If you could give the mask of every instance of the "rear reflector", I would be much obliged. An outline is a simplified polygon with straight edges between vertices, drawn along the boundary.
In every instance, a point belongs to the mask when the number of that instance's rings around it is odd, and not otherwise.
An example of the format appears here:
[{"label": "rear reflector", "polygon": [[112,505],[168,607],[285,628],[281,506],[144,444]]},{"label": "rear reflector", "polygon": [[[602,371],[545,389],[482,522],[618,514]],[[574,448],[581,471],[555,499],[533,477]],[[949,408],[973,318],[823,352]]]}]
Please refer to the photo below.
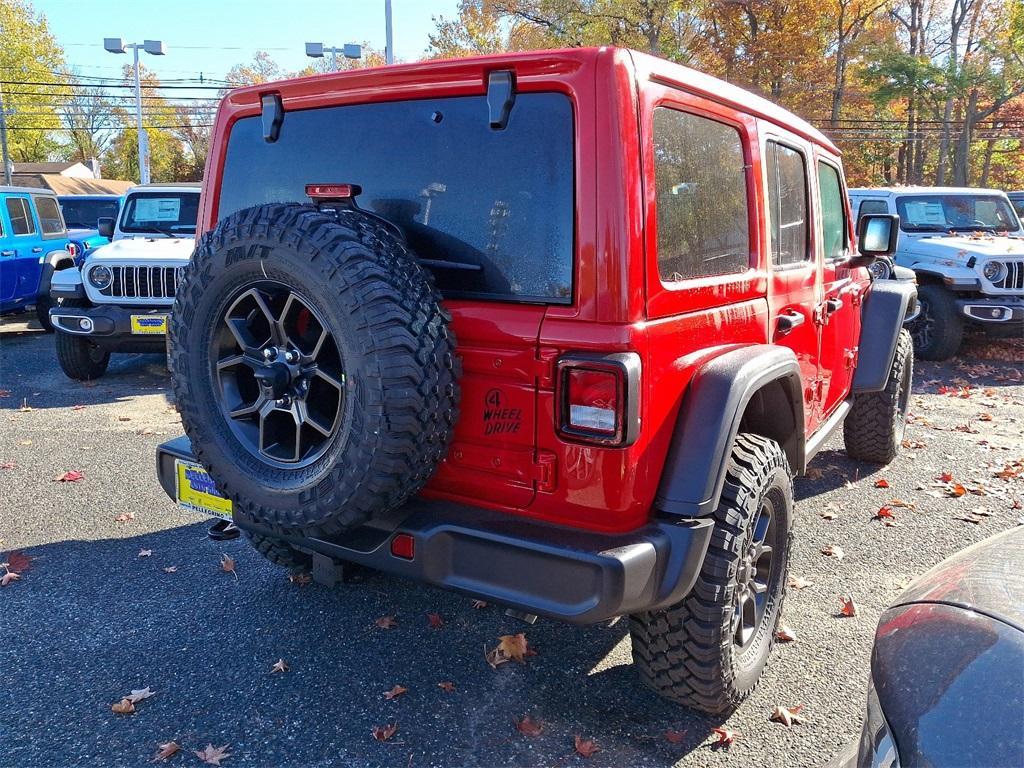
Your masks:
[{"label": "rear reflector", "polygon": [[413,537],[408,534],[397,534],[391,541],[390,549],[393,556],[402,559],[413,560],[415,551],[415,543]]}]

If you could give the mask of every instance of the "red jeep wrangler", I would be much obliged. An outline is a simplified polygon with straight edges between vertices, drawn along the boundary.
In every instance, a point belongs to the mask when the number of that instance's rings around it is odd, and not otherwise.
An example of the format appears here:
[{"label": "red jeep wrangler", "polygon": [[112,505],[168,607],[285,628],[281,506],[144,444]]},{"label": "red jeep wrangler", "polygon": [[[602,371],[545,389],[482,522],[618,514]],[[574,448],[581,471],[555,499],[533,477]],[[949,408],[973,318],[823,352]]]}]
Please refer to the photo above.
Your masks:
[{"label": "red jeep wrangler", "polygon": [[728,712],[753,690],[771,649],[785,591],[793,510],[792,479],[840,425],[852,457],[888,463],[899,450],[910,389],[913,349],[901,324],[916,298],[912,282],[871,280],[864,266],[895,249],[896,216],[864,216],[856,253],[839,153],[829,140],[799,118],[749,93],[689,69],[628,50],[603,47],[418,63],[260,85],[231,91],[219,108],[203,189],[197,250],[177,293],[170,329],[175,392],[187,435],[159,449],[159,478],[171,497],[200,509],[228,512],[265,557],[330,580],[341,561],[360,564],[506,605],[520,614],[587,623],[629,614],[635,662],[644,681],[665,697],[705,711]]}]

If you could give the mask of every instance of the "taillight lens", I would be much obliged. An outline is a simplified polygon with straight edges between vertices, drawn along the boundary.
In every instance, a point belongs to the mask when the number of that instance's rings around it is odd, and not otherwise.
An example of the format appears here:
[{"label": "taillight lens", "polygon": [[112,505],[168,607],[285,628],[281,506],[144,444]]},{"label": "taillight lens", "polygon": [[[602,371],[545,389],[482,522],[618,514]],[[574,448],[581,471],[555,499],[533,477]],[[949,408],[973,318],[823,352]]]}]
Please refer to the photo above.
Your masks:
[{"label": "taillight lens", "polygon": [[78,246],[74,243],[68,243],[67,247],[67,251],[68,251],[72,258],[77,258],[78,254]]},{"label": "taillight lens", "polygon": [[610,446],[623,446],[631,444],[637,437],[639,430],[639,385],[640,361],[637,353],[619,353],[605,356],[582,355],[562,358],[558,364],[558,422],[560,434],[567,439]]}]

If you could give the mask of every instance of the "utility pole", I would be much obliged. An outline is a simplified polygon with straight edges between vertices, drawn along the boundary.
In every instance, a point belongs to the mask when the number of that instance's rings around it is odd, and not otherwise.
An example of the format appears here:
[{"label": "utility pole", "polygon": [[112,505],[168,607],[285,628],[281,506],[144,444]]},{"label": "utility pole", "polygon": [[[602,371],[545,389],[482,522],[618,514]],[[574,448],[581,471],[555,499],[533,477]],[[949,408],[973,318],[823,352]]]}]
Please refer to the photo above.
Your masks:
[{"label": "utility pole", "polygon": [[136,105],[136,115],[138,142],[138,155],[140,179],[140,183],[145,184],[150,183],[150,162],[148,136],[143,125],[141,82],[139,56],[140,49],[152,55],[166,55],[166,46],[162,41],[154,40],[146,40],[142,43],[127,43],[121,38],[104,38],[104,50],[113,53],[124,54],[129,47],[133,50],[134,66],[134,81]]},{"label": "utility pole", "polygon": [[12,180],[7,137],[6,114],[3,102],[3,91],[0,87],[0,148],[2,148],[2,156],[3,170],[4,184],[8,186],[12,185]]},{"label": "utility pole", "polygon": [[390,65],[394,63],[393,45],[392,16],[392,5],[391,0],[385,0],[385,11],[386,41],[385,56],[386,64]]}]

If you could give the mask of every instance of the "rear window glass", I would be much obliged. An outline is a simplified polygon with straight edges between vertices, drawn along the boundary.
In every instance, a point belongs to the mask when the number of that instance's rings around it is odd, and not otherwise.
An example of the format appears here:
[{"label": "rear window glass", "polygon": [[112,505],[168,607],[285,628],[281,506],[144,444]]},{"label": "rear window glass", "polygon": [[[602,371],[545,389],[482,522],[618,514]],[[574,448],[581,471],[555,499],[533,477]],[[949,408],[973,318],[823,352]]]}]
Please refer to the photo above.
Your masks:
[{"label": "rear window glass", "polygon": [[156,192],[134,193],[127,197],[120,224],[121,231],[132,233],[160,233],[184,236],[192,235],[196,232],[200,196],[198,190],[190,192]]},{"label": "rear window glass", "polygon": [[99,218],[103,217],[116,218],[118,213],[119,203],[118,199],[80,199],[64,197],[59,199],[65,222],[69,228],[80,228],[95,229]]},{"label": "rear window glass", "polygon": [[31,234],[35,232],[35,227],[31,213],[29,208],[27,199],[19,197],[8,197],[6,201],[6,205],[12,228],[12,234],[16,236]]},{"label": "rear window glass", "polygon": [[749,267],[749,250],[746,169],[740,135],[737,129],[709,119],[666,108],[656,108],[653,118],[655,177],[657,205],[658,268],[662,281],[672,282],[694,277],[741,272]]},{"label": "rear window glass", "polygon": [[573,117],[568,97],[552,93],[518,94],[505,130],[491,130],[485,96],[363,104],[286,112],[278,141],[264,142],[260,116],[240,119],[232,128],[220,190],[219,219],[250,206],[272,202],[306,202],[306,183],[355,183],[363,188],[357,204],[400,226],[416,254],[428,263],[445,295],[564,304],[571,300],[574,216]]},{"label": "rear window glass", "polygon": [[62,235],[66,231],[56,199],[49,197],[35,197],[36,208],[40,223],[41,230],[43,235]]}]

